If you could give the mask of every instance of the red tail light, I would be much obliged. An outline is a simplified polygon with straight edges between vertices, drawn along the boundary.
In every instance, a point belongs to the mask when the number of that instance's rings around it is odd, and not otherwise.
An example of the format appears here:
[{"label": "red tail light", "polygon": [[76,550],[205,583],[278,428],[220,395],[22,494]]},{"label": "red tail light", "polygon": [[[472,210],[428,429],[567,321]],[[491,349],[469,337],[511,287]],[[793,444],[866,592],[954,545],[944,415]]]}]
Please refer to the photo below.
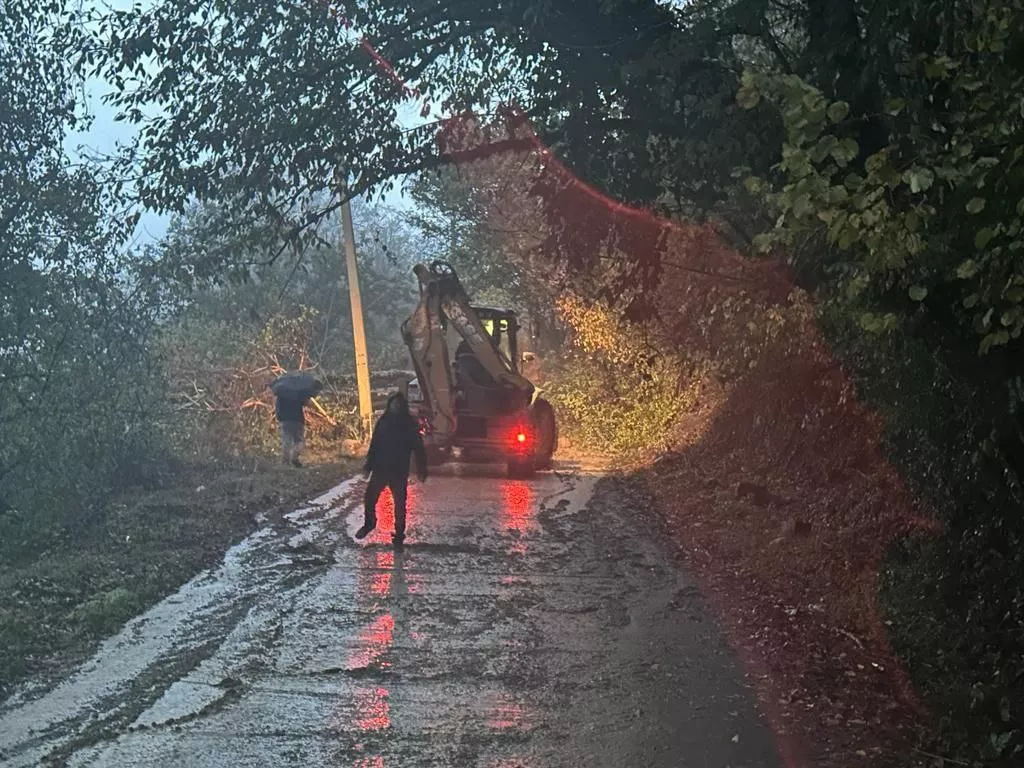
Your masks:
[{"label": "red tail light", "polygon": [[534,437],[532,432],[527,426],[517,426],[511,430],[509,437],[512,450],[516,452],[522,452],[531,450]]}]

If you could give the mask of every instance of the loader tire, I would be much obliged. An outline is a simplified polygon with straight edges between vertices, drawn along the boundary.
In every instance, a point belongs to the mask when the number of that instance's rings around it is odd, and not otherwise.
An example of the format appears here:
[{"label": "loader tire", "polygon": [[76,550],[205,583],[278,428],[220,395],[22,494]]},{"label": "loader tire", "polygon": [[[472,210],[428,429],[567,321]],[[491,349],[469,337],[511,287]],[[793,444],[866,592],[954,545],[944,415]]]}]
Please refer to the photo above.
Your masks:
[{"label": "loader tire", "polygon": [[550,469],[553,463],[553,456],[557,447],[558,434],[557,425],[553,408],[549,402],[539,397],[532,407],[532,418],[537,434],[537,445],[533,464],[536,468],[543,470]]}]

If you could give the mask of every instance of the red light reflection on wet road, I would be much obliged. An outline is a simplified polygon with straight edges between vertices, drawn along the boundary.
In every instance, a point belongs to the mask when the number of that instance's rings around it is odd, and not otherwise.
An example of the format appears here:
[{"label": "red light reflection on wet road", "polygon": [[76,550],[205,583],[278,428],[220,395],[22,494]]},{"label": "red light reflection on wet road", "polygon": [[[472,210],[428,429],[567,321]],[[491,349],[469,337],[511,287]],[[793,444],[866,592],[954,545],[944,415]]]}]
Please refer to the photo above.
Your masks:
[{"label": "red light reflection on wet road", "polygon": [[[377,611],[390,608],[390,599],[398,599],[412,591],[403,581],[404,571],[396,574],[396,568],[403,568],[404,564],[389,545],[394,528],[395,514],[394,499],[389,489],[384,489],[377,503],[377,527],[368,542],[379,546],[364,547],[359,553],[354,598],[363,610]],[[391,665],[388,653],[393,646],[396,624],[394,615],[388,611],[379,614],[359,632],[349,653],[345,668],[350,671],[371,668],[387,670]],[[386,687],[362,687],[352,691],[350,702],[337,715],[339,727],[359,730],[368,733],[384,731],[391,727],[390,690]],[[377,755],[368,755],[358,759],[354,764],[358,768],[385,768],[384,757]],[[408,497],[408,510],[414,509],[419,495],[410,487]]]},{"label": "red light reflection on wet road", "polygon": [[370,592],[374,595],[380,597],[385,597],[390,593],[392,574],[391,570],[394,566],[394,552],[389,550],[385,550],[376,553],[376,565],[378,570],[372,575],[370,586]]},{"label": "red light reflection on wet road", "polygon": [[[502,512],[502,526],[505,530],[513,531],[517,534],[523,534],[535,525],[533,488],[527,482],[506,480],[500,485],[503,499]],[[520,555],[526,554],[526,541],[520,538],[512,544],[510,551],[515,554]]]},{"label": "red light reflection on wet road", "polygon": [[505,529],[525,532],[535,524],[533,505],[534,496],[532,486],[526,482],[505,480],[501,486],[503,499],[502,516],[502,523]]},{"label": "red light reflection on wet road", "polygon": [[523,710],[520,704],[513,702],[506,702],[494,708],[489,717],[487,723],[488,727],[498,730],[502,730],[514,728],[520,728],[523,722]]},{"label": "red light reflection on wet road", "polygon": [[353,768],[385,768],[384,757],[377,755],[360,758],[354,765]]},{"label": "red light reflection on wet road", "polygon": [[362,731],[370,732],[384,730],[390,727],[389,691],[385,687],[356,689],[354,693],[356,713],[355,725]]},{"label": "red light reflection on wet road", "polygon": [[351,670],[364,669],[375,663],[381,668],[388,668],[390,663],[380,659],[391,646],[393,641],[394,619],[390,614],[383,614],[375,619],[368,627],[361,631],[357,639],[357,646],[350,654],[346,669]]},{"label": "red light reflection on wet road", "polygon": [[[365,548],[359,554],[355,593],[355,599],[363,607],[378,611],[382,601],[392,596],[396,556],[392,549]],[[378,615],[357,634],[345,666],[349,670],[373,668],[384,670],[392,665],[387,655],[394,643],[395,619],[390,611]],[[364,687],[353,690],[350,704],[336,715],[342,728],[354,728],[367,733],[384,731],[391,727],[390,692],[387,687]],[[378,526],[373,538],[389,540],[394,527],[394,502],[389,490],[384,490],[377,507]],[[358,759],[354,764],[358,768],[385,768],[384,757],[377,755],[369,755]]]}]

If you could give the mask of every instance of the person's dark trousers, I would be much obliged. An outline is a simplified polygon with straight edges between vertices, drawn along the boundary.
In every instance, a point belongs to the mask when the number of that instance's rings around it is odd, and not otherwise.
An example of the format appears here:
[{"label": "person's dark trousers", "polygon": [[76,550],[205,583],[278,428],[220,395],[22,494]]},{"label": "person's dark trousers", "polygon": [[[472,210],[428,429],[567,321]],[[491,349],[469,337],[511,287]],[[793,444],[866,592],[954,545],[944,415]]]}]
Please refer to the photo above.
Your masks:
[{"label": "person's dark trousers", "polygon": [[385,488],[390,488],[394,503],[395,517],[395,539],[399,541],[404,540],[406,525],[406,514],[408,476],[387,477],[374,472],[371,476],[367,485],[365,495],[364,528],[374,529],[376,525],[376,504],[381,494]]}]

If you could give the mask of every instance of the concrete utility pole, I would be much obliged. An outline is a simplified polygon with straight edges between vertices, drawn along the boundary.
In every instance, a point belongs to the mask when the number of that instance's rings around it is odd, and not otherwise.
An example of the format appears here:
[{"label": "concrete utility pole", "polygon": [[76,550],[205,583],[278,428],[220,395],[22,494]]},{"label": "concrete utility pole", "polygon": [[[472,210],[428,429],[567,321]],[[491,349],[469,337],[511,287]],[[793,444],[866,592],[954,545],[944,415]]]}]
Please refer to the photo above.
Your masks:
[{"label": "concrete utility pole", "polygon": [[[368,359],[354,238],[354,232],[350,204],[346,199],[341,208],[342,235],[344,242],[355,351],[355,356],[359,409],[363,430],[363,436],[368,438],[371,428],[372,408]],[[337,176],[339,192],[344,197],[348,194],[344,178],[339,172]]]}]

